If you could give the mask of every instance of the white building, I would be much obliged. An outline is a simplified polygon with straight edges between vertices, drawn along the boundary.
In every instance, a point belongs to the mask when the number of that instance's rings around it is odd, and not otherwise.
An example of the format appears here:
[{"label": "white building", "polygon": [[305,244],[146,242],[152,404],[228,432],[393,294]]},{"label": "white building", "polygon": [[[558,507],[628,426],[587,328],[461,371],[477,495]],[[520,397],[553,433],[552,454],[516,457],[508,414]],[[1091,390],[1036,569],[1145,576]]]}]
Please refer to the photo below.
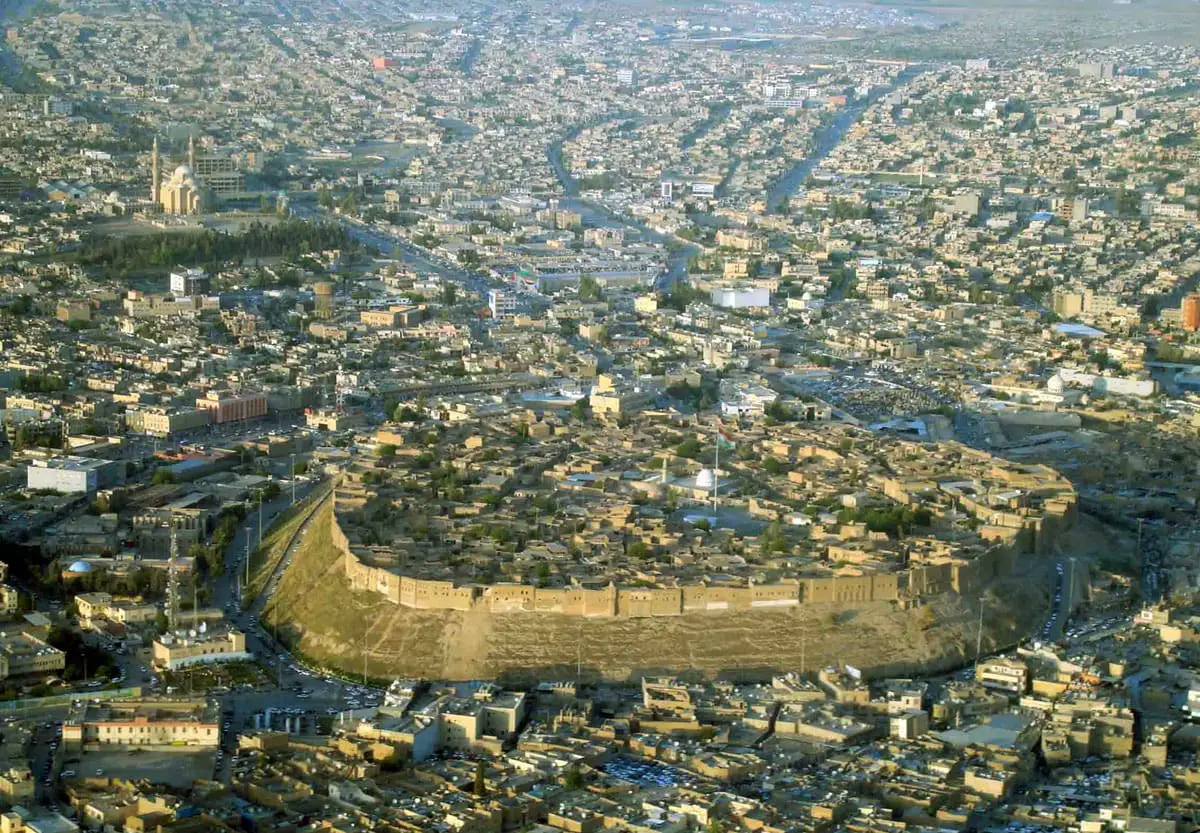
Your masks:
[{"label": "white building", "polygon": [[743,383],[727,380],[722,382],[720,393],[722,415],[729,417],[761,417],[767,407],[778,399],[778,393],[762,385],[750,383]]},{"label": "white building", "polygon": [[912,709],[889,717],[889,736],[904,740],[910,740],[925,734],[929,728],[929,716],[927,712],[917,709]]},{"label": "white building", "polygon": [[170,274],[170,293],[176,297],[191,297],[197,295],[204,294],[208,291],[209,283],[207,274],[203,269],[191,267],[176,267]]},{"label": "white building", "polygon": [[515,293],[505,290],[493,289],[489,291],[488,304],[493,319],[500,319],[514,315],[517,308],[517,301]]},{"label": "white building", "polygon": [[106,466],[111,465],[110,461],[76,457],[63,457],[34,461],[27,467],[27,489],[32,490],[43,489],[56,491],[62,493],[95,493],[100,486],[100,470]]},{"label": "white building", "polygon": [[770,291],[766,288],[758,287],[754,288],[720,288],[711,290],[711,301],[714,306],[733,309],[752,308],[758,307],[763,308],[770,306]]}]

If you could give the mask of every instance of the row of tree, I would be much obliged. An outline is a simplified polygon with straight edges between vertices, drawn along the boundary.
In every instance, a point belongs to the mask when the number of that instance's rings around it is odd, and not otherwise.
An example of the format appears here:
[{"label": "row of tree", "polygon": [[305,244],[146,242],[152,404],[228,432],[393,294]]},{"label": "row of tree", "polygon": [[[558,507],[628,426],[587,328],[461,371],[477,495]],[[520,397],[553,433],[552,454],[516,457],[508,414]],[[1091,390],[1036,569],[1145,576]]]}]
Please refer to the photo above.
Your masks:
[{"label": "row of tree", "polygon": [[137,237],[106,237],[94,240],[78,254],[79,261],[86,266],[102,266],[117,270],[135,270],[179,264],[188,265],[207,263],[241,262],[248,258],[283,256],[292,259],[309,252],[331,249],[352,249],[357,247],[342,226],[331,223],[316,223],[300,220],[289,220],[274,224],[253,223],[243,231],[235,234],[222,233],[209,229],[199,232],[168,232]]}]

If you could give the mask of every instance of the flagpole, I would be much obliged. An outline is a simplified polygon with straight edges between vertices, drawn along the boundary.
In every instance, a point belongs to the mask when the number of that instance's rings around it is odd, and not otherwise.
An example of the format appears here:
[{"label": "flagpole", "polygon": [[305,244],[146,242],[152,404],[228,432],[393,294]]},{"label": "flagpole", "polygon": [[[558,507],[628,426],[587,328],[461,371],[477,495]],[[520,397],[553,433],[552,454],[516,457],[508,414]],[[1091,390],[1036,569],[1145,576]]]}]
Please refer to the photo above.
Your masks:
[{"label": "flagpole", "polygon": [[719,453],[721,442],[720,428],[718,424],[715,436],[715,451],[713,481],[713,505],[714,513],[717,509],[719,485]]}]

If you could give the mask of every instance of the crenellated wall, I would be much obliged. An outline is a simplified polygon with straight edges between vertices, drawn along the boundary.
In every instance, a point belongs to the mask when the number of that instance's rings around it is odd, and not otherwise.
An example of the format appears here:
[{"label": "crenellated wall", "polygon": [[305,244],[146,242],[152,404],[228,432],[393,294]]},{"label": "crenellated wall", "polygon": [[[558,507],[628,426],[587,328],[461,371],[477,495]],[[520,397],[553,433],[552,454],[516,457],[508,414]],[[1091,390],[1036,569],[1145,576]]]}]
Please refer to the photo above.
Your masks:
[{"label": "crenellated wall", "polygon": [[[901,573],[882,572],[807,578],[774,584],[726,585],[692,585],[657,588],[626,587],[580,588],[546,588],[514,584],[455,586],[452,582],[428,580],[399,575],[390,568],[371,566],[355,555],[333,512],[332,537],[347,579],[354,590],[374,592],[395,604],[414,609],[483,610],[493,613],[542,613],[589,617],[647,617],[678,616],[691,613],[783,608],[812,604],[858,602],[894,602],[952,592],[963,594],[979,592],[987,583],[1012,572],[1021,553],[1036,545],[1027,530],[996,526],[992,546],[971,559],[940,557],[931,563],[913,562]],[[1054,518],[1055,529],[1069,521],[1066,509]]]}]

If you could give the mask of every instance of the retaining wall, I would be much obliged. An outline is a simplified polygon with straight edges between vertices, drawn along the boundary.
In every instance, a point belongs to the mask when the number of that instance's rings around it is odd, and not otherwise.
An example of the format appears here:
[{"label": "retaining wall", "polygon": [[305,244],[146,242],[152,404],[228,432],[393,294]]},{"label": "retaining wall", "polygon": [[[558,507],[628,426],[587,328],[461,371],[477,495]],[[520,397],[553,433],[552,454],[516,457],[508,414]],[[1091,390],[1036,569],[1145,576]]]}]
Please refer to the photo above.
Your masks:
[{"label": "retaining wall", "polygon": [[594,588],[544,588],[521,584],[461,585],[400,575],[388,568],[369,565],[356,555],[338,522],[336,493],[331,535],[345,574],[353,590],[373,592],[398,605],[419,610],[486,610],[493,613],[538,613],[593,617],[652,617],[679,616],[689,613],[788,608],[806,604],[858,602],[903,602],[948,592],[975,594],[993,580],[1012,573],[1021,555],[1044,548],[1047,528],[1056,532],[1069,523],[1075,504],[1064,504],[1033,524],[1026,518],[999,512],[990,513],[994,525],[980,530],[993,546],[970,559],[942,556],[932,563],[915,563],[900,572],[802,578],[776,584],[720,585],[692,585],[656,588],[606,586]]}]

